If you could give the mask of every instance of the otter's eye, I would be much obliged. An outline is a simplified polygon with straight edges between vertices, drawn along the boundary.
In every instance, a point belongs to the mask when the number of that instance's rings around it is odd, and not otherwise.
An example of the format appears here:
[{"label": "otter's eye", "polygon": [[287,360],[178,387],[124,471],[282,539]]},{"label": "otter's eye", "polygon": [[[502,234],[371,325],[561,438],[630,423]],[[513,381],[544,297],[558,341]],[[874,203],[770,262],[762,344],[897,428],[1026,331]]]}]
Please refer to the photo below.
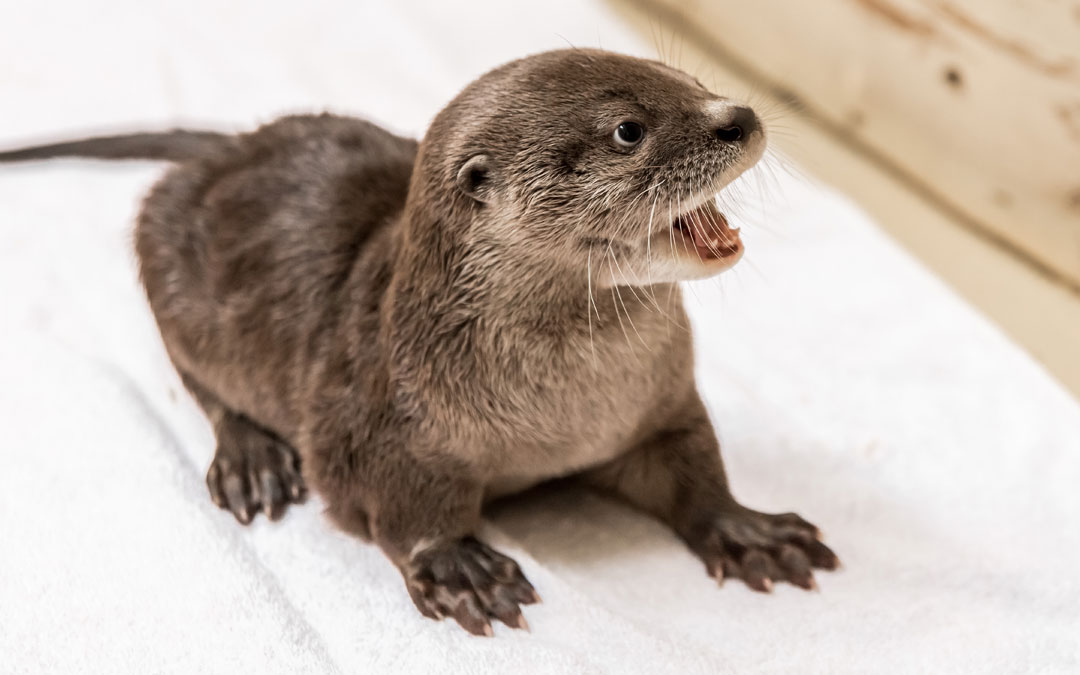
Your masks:
[{"label": "otter's eye", "polygon": [[621,146],[627,148],[631,148],[636,146],[643,140],[644,134],[644,129],[640,124],[633,122],[622,122],[616,129],[613,136],[616,143]]}]

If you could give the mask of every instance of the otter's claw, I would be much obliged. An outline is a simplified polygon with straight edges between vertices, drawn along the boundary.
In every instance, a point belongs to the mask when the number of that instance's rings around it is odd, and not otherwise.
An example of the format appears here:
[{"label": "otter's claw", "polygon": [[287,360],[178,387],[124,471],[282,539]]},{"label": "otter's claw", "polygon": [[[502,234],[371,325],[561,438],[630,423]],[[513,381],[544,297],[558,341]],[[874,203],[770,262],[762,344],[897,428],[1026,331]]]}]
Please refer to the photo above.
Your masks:
[{"label": "otter's claw", "polygon": [[464,629],[475,635],[493,636],[490,618],[496,618],[511,627],[529,630],[519,605],[535,604],[540,599],[515,562],[472,537],[465,538],[427,548],[414,555],[401,569],[410,595],[420,612],[428,618],[441,619],[447,616],[453,617]]},{"label": "otter's claw", "polygon": [[286,443],[237,418],[221,430],[216,453],[205,479],[213,501],[221,508],[230,511],[241,524],[249,524],[261,509],[270,520],[280,519],[289,503],[303,503],[306,496],[306,489],[299,470],[299,458],[295,450]]},{"label": "otter's claw", "polygon": [[749,587],[762,592],[772,592],[774,581],[787,581],[806,590],[815,590],[817,586],[812,573],[813,567],[833,571],[840,565],[836,554],[820,541],[821,533],[817,528],[794,513],[776,514],[765,514],[741,508],[718,513],[697,528],[689,542],[694,551],[702,558],[710,575],[721,582],[726,578],[741,578]]}]

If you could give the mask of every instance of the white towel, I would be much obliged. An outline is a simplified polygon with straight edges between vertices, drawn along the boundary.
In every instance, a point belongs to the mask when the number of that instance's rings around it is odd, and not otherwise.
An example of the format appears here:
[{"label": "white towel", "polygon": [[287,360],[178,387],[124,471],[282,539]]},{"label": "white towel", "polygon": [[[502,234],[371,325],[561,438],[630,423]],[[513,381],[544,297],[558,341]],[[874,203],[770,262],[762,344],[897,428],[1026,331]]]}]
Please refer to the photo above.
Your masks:
[{"label": "white towel", "polygon": [[[764,216],[738,216],[750,253],[735,271],[687,292],[696,329],[699,385],[717,423],[736,496],[760,510],[796,510],[822,527],[846,567],[818,577],[821,593],[808,593],[783,583],[768,597],[732,581],[719,588],[670,531],[642,515],[581,491],[540,493],[498,509],[482,534],[520,563],[545,600],[526,609],[531,634],[496,625],[496,639],[469,638],[456,624],[424,620],[413,608],[398,574],[378,550],[331,529],[316,498],[273,525],[261,518],[245,529],[211,503],[202,480],[214,446],[208,425],[171,370],[137,280],[129,233],[139,197],[163,169],[159,164],[63,161],[0,168],[0,671],[17,673],[434,672],[456,673],[991,672],[1079,672],[1080,653],[1080,407],[1024,353],[880,233],[866,215],[826,188],[785,177],[767,188]],[[517,4],[486,0],[459,7],[337,1],[161,4],[114,0],[108,3],[23,3],[0,23],[0,144],[103,128],[165,126],[181,118],[246,129],[281,112],[327,108],[367,115],[413,135],[467,80],[509,58],[571,42],[652,56],[653,50],[602,1]]]}]

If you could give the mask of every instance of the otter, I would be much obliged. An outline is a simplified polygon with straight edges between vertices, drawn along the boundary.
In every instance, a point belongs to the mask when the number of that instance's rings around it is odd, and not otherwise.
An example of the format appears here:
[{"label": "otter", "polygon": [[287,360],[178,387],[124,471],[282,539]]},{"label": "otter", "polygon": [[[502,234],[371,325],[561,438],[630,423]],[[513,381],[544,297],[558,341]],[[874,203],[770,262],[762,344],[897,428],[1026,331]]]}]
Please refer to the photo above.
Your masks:
[{"label": "otter", "polygon": [[142,282],[169,356],[214,428],[217,449],[205,478],[213,501],[245,525],[260,511],[273,520],[313,489],[338,527],[377,545],[400,571],[411,599],[426,618],[451,617],[472,634],[491,636],[493,619],[525,629],[522,607],[540,599],[516,563],[475,537],[486,502],[552,479],[578,480],[653,515],[672,527],[718,581],[734,577],[763,592],[780,580],[814,589],[813,568],[835,569],[839,563],[816,527],[794,513],[768,514],[741,505],[729,490],[716,434],[694,383],[692,341],[678,283],[713,276],[738,262],[744,243],[716,206],[717,193],[762,156],[767,133],[753,109],[710,92],[696,79],[662,63],[592,49],[570,49],[529,56],[492,70],[469,85],[436,116],[422,142],[400,137],[364,120],[326,114],[285,117],[244,135],[181,131],[89,139],[2,153],[4,162],[62,156],[163,159],[175,163],[145,198],[135,230]]}]

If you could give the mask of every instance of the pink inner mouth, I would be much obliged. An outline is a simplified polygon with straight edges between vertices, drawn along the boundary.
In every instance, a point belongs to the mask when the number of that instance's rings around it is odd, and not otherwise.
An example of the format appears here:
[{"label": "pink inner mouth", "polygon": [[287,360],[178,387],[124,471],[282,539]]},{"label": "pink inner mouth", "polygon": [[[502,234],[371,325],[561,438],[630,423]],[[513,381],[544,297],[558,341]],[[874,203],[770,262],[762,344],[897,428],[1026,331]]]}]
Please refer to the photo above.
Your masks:
[{"label": "pink inner mouth", "polygon": [[733,256],[741,251],[742,245],[737,228],[731,228],[723,214],[719,212],[711,200],[700,207],[677,218],[672,228],[681,233],[692,243],[696,253],[703,260],[716,260]]}]

